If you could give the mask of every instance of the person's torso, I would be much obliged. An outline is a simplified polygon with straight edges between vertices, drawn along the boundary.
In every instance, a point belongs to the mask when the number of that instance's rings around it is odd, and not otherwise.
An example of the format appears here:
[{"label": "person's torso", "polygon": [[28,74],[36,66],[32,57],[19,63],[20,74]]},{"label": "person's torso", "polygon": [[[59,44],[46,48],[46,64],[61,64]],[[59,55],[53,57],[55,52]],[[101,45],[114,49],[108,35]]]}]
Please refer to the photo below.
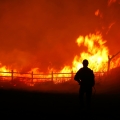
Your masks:
[{"label": "person's torso", "polygon": [[86,86],[91,86],[93,77],[93,71],[91,69],[87,68],[81,68],[80,71],[79,75],[80,74],[81,85]]}]

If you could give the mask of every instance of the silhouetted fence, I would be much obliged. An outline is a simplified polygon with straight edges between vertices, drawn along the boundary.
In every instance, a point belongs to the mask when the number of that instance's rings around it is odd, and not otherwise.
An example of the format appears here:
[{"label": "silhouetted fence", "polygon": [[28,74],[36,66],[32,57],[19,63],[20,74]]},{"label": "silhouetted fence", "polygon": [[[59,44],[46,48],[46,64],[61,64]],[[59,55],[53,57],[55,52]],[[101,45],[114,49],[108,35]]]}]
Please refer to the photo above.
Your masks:
[{"label": "silhouetted fence", "polygon": [[[13,70],[10,72],[0,72],[0,81],[6,82],[7,81],[12,81],[16,80],[28,82],[34,83],[35,82],[55,82],[59,83],[64,82],[69,80],[73,80],[74,78],[75,73],[72,72],[68,73],[54,73],[54,72],[43,74],[44,73],[37,74],[32,72],[30,73],[24,73],[14,72]],[[95,76],[99,78],[100,77],[104,75],[106,73],[104,72],[95,72]]]}]

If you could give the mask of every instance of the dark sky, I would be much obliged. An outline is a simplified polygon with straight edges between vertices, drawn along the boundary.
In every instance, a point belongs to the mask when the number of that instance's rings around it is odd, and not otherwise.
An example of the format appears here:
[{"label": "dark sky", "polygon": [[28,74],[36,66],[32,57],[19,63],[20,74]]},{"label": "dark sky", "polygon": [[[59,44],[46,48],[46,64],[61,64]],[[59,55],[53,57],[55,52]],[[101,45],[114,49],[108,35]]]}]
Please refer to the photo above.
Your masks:
[{"label": "dark sky", "polygon": [[[80,49],[75,42],[79,35],[87,35],[90,33],[94,33],[98,30],[103,34],[103,38],[108,41],[106,44],[109,48],[111,54],[114,54],[120,50],[119,46],[120,36],[120,0],[61,0],[0,0],[0,42],[1,40],[0,47],[0,60],[2,64],[14,67],[21,69],[21,68],[28,69],[32,67],[40,67],[41,70],[45,72],[48,67],[53,67],[59,70],[65,65],[71,65],[73,59],[75,55],[79,55],[80,51],[82,51],[82,48]],[[96,16],[95,11],[99,9],[100,15]],[[114,23],[110,29],[109,28],[112,23]],[[99,16],[102,15],[102,17]]]}]

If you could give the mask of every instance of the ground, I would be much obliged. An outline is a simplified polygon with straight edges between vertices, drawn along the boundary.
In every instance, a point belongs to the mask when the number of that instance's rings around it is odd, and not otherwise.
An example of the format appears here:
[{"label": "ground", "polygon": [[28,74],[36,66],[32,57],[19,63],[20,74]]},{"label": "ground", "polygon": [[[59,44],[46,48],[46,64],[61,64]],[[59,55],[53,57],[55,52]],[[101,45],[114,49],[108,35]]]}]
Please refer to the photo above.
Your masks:
[{"label": "ground", "polygon": [[0,92],[0,113],[2,118],[5,119],[5,118],[12,119],[16,119],[20,118],[24,119],[25,118],[30,119],[28,118],[41,119],[57,119],[59,118],[64,119],[68,119],[72,118],[76,119],[80,118],[81,119],[85,119],[87,118],[95,120],[102,120],[106,119],[111,120],[115,120],[120,119],[120,95],[118,92],[117,94],[115,93],[107,94],[109,93],[102,94],[104,93],[97,93],[93,94],[92,99],[92,107],[91,111],[87,112],[87,111],[85,108],[84,111],[80,111],[78,99],[78,93],[58,93],[34,91],[29,91],[10,89],[4,90],[6,89],[1,89]]}]

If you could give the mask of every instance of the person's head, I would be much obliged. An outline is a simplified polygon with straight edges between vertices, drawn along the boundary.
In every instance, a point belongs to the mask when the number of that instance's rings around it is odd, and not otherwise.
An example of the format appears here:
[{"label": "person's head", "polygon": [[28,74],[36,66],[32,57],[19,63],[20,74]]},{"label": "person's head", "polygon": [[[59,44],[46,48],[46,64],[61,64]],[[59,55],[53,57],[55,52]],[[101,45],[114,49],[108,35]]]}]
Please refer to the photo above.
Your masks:
[{"label": "person's head", "polygon": [[83,67],[87,67],[88,65],[88,60],[86,59],[84,59],[82,63],[83,65]]}]

